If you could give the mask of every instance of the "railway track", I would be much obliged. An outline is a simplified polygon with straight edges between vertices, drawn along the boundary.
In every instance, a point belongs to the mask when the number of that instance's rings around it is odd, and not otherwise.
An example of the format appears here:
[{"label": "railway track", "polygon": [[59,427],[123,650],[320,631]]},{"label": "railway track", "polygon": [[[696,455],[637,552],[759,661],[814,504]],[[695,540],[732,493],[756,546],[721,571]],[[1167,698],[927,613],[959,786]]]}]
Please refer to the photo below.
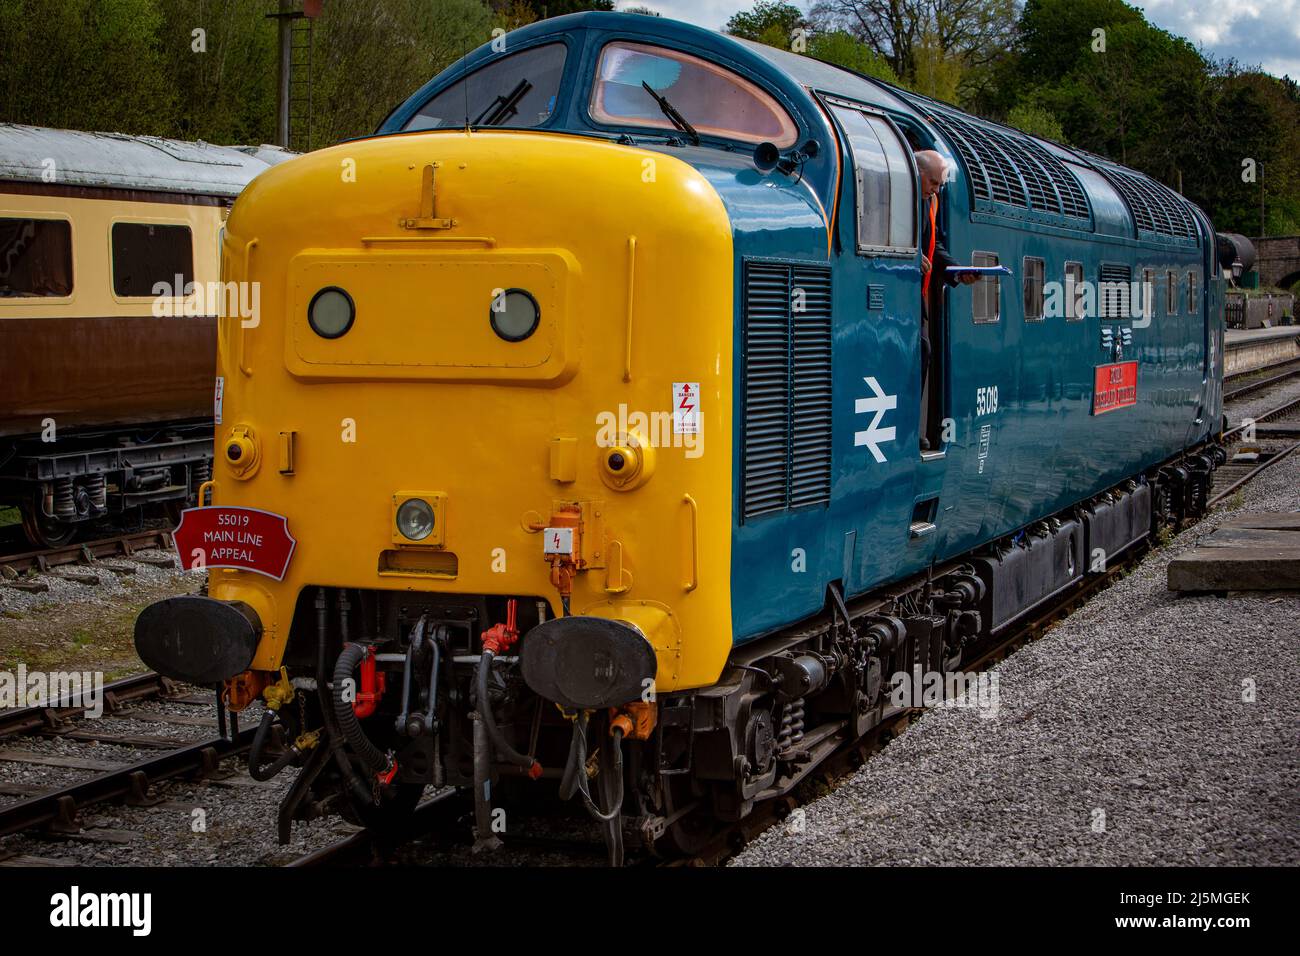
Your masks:
[{"label": "railway track", "polygon": [[[14,736],[42,732],[55,734],[69,729],[71,722],[81,715],[84,708],[76,705],[74,701],[67,697],[26,707],[0,710],[0,740]],[[171,680],[152,672],[116,680],[104,686],[104,710],[110,715],[127,712],[132,702],[149,699],[175,699],[183,696]]]},{"label": "railway track", "polygon": [[[136,551],[149,549],[170,550],[174,547],[171,529],[165,528],[124,533],[87,542],[75,542],[58,548],[30,550],[0,555],[0,567],[9,568],[19,574],[31,570],[46,572],[56,568],[79,565],[93,565],[106,558],[133,558]],[[176,567],[175,559],[171,558],[164,566],[159,558],[160,566]],[[13,587],[12,582],[0,581]]]},{"label": "railway track", "polygon": [[1300,449],[1300,397],[1286,401],[1273,408],[1249,418],[1242,424],[1224,433],[1224,439],[1229,451],[1229,460],[1216,471],[1209,501],[1211,507],[1227,500],[1247,483]]},{"label": "railway track", "polygon": [[[159,802],[152,792],[153,786],[178,777],[222,777],[221,760],[245,752],[251,744],[254,729],[240,731],[233,719],[227,729],[224,711],[218,711],[216,735],[195,741],[174,737],[113,732],[113,718],[132,718],[134,703],[149,700],[213,707],[214,697],[185,690],[158,674],[147,673],[108,683],[103,689],[104,719],[85,719],[83,705],[68,697],[0,711],[0,761],[11,764],[92,771],[80,780],[49,790],[10,783],[0,783],[0,796],[16,797],[16,801],[0,806],[0,837],[32,831],[74,838],[82,832],[82,813],[90,807],[120,800],[134,806],[147,806]],[[103,761],[57,755],[22,745],[24,741],[47,740],[55,737],[77,742],[118,746],[131,751],[158,751],[142,760]],[[176,723],[205,724],[200,718],[173,718]],[[0,866],[5,863],[4,854],[0,853]]]},{"label": "railway track", "polygon": [[[1300,360],[1292,359],[1233,375],[1225,379],[1224,402],[1228,402],[1281,383],[1300,374]],[[1225,387],[1230,383],[1240,383],[1231,388]]]}]

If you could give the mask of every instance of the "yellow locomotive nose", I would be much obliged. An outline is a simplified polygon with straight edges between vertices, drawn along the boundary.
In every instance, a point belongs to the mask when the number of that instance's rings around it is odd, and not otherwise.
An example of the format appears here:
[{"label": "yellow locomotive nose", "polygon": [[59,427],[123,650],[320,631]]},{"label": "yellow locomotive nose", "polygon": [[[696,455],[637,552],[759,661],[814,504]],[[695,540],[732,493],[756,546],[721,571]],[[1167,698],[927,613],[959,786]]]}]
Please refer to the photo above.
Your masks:
[{"label": "yellow locomotive nose", "polygon": [[[513,597],[552,620],[568,610],[619,637],[634,633],[655,659],[630,670],[665,692],[712,682],[730,648],[730,607],[723,587],[730,562],[733,297],[732,229],[722,202],[701,173],[672,156],[602,141],[548,133],[440,131],[371,138],[308,154],[262,177],[241,197],[226,226],[226,278],[261,283],[261,322],[222,326],[219,373],[226,382],[224,450],[214,503],[245,506],[285,516],[297,544],[283,582],[241,571],[213,571],[210,594],[253,607],[265,626],[252,669],[276,674],[291,635],[304,629],[304,588],[358,589],[407,606]],[[687,447],[672,424],[675,388],[699,395],[698,428]],[[560,559],[541,533],[556,514],[573,514],[573,552]],[[700,568],[716,569],[718,589],[700,588]]]}]

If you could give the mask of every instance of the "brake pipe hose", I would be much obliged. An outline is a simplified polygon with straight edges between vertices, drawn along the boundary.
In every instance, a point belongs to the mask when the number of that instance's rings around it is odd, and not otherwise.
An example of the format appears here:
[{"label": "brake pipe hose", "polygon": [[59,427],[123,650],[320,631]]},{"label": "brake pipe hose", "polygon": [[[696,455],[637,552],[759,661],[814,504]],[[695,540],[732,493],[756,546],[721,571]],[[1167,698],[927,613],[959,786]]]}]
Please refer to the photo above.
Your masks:
[{"label": "brake pipe hose", "polygon": [[510,763],[520,767],[532,779],[537,779],[541,776],[543,768],[535,758],[518,752],[510,745],[496,724],[488,694],[488,679],[494,657],[492,650],[486,649],[481,657],[477,670],[477,709],[480,719],[488,733],[489,739],[498,756]]},{"label": "brake pipe hose", "polygon": [[350,643],[345,646],[336,663],[333,676],[333,712],[341,732],[366,769],[375,775],[390,769],[390,762],[387,756],[369,740],[360,724],[351,701],[344,699],[344,692],[348,681],[354,681],[353,673],[369,650],[363,645]]},{"label": "brake pipe hose", "polygon": [[332,718],[331,698],[327,683],[327,602],[325,589],[318,587],[315,602],[317,617],[318,640],[316,669],[317,673],[317,692],[322,718],[328,737],[328,747],[342,777],[356,800],[363,804],[373,802],[373,795],[357,773],[344,748],[344,741],[336,723]]},{"label": "brake pipe hose", "polygon": [[588,717],[585,711],[576,715],[573,721],[573,737],[569,755],[560,787],[561,799],[568,799],[575,791],[581,794],[586,808],[592,817],[601,822],[611,822],[620,815],[624,796],[623,781],[622,729],[616,726],[612,730],[614,759],[613,766],[604,770],[614,775],[615,785],[614,798],[608,811],[601,811],[591,796],[586,781],[586,764],[587,760],[586,737]]},{"label": "brake pipe hose", "polygon": [[262,756],[269,734],[270,728],[275,722],[276,716],[274,711],[268,708],[263,714],[249,752],[248,761],[249,776],[258,781],[266,781],[271,779],[294,761],[298,754],[293,748],[287,748],[281,756],[273,762],[265,766],[262,765]]}]

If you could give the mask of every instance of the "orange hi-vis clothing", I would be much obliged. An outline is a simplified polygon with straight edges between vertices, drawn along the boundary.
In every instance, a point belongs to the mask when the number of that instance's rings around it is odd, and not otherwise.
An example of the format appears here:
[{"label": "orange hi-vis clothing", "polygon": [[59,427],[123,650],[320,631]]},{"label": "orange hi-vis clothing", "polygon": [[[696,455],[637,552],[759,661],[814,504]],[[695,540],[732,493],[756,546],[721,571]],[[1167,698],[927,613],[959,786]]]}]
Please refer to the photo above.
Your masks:
[{"label": "orange hi-vis clothing", "polygon": [[927,211],[929,223],[929,242],[924,254],[929,265],[924,269],[922,290],[923,300],[928,299],[928,293],[931,275],[933,270],[934,254],[937,233],[936,228],[937,196],[928,196]]}]

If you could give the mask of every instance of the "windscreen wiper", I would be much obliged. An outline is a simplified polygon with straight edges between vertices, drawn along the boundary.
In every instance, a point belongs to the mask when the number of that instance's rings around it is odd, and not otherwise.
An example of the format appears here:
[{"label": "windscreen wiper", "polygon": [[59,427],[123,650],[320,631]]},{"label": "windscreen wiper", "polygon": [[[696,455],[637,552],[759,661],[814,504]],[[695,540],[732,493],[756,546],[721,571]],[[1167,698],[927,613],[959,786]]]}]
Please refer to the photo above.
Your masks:
[{"label": "windscreen wiper", "polygon": [[474,120],[472,126],[496,126],[518,113],[517,105],[528,92],[533,88],[531,83],[526,79],[521,79],[519,83],[510,93],[504,96],[498,95],[494,101]]},{"label": "windscreen wiper", "polygon": [[656,101],[664,115],[673,123],[676,128],[690,137],[694,145],[700,145],[700,137],[695,129],[677,110],[667,99],[656,92],[647,82],[643,81],[642,86]]}]

